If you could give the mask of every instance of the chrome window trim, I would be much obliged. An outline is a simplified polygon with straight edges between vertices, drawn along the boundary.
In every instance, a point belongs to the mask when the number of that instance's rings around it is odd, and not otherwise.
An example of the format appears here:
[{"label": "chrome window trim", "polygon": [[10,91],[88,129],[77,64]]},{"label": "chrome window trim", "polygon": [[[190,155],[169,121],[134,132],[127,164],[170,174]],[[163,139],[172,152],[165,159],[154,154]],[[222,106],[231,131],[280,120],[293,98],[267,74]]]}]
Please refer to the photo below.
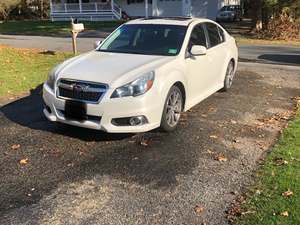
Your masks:
[{"label": "chrome window trim", "polygon": [[[103,83],[88,81],[84,80],[80,80],[65,78],[61,78],[57,80],[56,85],[56,97],[60,99],[78,101],[90,104],[99,104],[107,91],[109,88],[109,86],[107,84]],[[64,80],[70,82],[75,82],[89,84],[101,85],[105,86],[105,90],[104,88],[89,88],[87,89],[91,92],[97,92],[102,93],[98,101],[91,101],[78,99],[65,97],[59,95],[59,87],[65,86],[64,87],[64,88],[69,90],[73,90],[73,86],[67,84],[63,84],[62,85],[61,80]]]}]

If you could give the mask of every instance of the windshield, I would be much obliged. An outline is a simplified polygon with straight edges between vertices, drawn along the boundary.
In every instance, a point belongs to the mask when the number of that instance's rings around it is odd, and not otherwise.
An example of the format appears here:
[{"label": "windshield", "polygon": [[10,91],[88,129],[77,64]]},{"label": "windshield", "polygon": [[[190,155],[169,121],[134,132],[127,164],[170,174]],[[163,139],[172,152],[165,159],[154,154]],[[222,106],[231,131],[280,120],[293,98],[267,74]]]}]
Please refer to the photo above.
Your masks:
[{"label": "windshield", "polygon": [[221,8],[221,11],[235,11],[236,9],[236,7],[234,6],[225,6]]},{"label": "windshield", "polygon": [[173,25],[137,24],[125,24],[112,33],[112,34],[101,46],[98,51],[110,52],[125,53],[139,54],[152,55],[161,55],[172,56],[177,55],[180,51],[185,35],[187,28],[186,26]]}]

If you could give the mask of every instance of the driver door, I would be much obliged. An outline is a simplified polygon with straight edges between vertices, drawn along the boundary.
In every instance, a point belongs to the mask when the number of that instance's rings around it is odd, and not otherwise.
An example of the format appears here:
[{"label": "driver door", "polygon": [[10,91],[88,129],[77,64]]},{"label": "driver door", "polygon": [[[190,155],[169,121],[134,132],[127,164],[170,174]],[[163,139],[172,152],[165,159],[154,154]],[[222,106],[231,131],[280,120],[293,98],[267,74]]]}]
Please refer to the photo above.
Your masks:
[{"label": "driver door", "polygon": [[188,90],[190,98],[190,105],[191,107],[199,102],[208,96],[212,85],[213,85],[213,81],[211,71],[214,66],[211,58],[207,55],[194,56],[189,53],[193,45],[201,45],[207,48],[208,44],[204,29],[203,24],[197,24],[192,31],[187,49],[186,63],[188,84]]}]

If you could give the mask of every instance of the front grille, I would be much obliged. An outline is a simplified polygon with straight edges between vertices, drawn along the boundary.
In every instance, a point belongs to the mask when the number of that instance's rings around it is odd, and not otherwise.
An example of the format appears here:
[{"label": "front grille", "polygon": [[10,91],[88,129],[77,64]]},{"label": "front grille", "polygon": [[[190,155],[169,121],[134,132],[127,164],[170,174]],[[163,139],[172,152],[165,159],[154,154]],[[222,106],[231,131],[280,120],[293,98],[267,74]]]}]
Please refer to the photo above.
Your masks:
[{"label": "front grille", "polygon": [[64,79],[60,79],[57,84],[58,88],[57,96],[60,98],[66,99],[70,99],[75,100],[84,101],[92,103],[96,103],[100,101],[101,97],[103,96],[107,89],[107,85],[105,84],[97,83],[82,81]]}]

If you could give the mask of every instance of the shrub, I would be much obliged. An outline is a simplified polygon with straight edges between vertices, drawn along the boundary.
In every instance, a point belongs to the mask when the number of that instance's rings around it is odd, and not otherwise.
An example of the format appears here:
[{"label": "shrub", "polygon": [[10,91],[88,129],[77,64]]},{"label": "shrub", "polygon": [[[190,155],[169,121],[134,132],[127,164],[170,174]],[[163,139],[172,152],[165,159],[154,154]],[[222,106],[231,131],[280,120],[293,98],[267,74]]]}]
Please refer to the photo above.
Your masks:
[{"label": "shrub", "polygon": [[280,16],[276,18],[272,18],[269,22],[265,30],[260,33],[260,36],[263,38],[273,39],[280,40],[300,40],[300,23],[296,22],[297,21],[293,19],[283,12]]}]

